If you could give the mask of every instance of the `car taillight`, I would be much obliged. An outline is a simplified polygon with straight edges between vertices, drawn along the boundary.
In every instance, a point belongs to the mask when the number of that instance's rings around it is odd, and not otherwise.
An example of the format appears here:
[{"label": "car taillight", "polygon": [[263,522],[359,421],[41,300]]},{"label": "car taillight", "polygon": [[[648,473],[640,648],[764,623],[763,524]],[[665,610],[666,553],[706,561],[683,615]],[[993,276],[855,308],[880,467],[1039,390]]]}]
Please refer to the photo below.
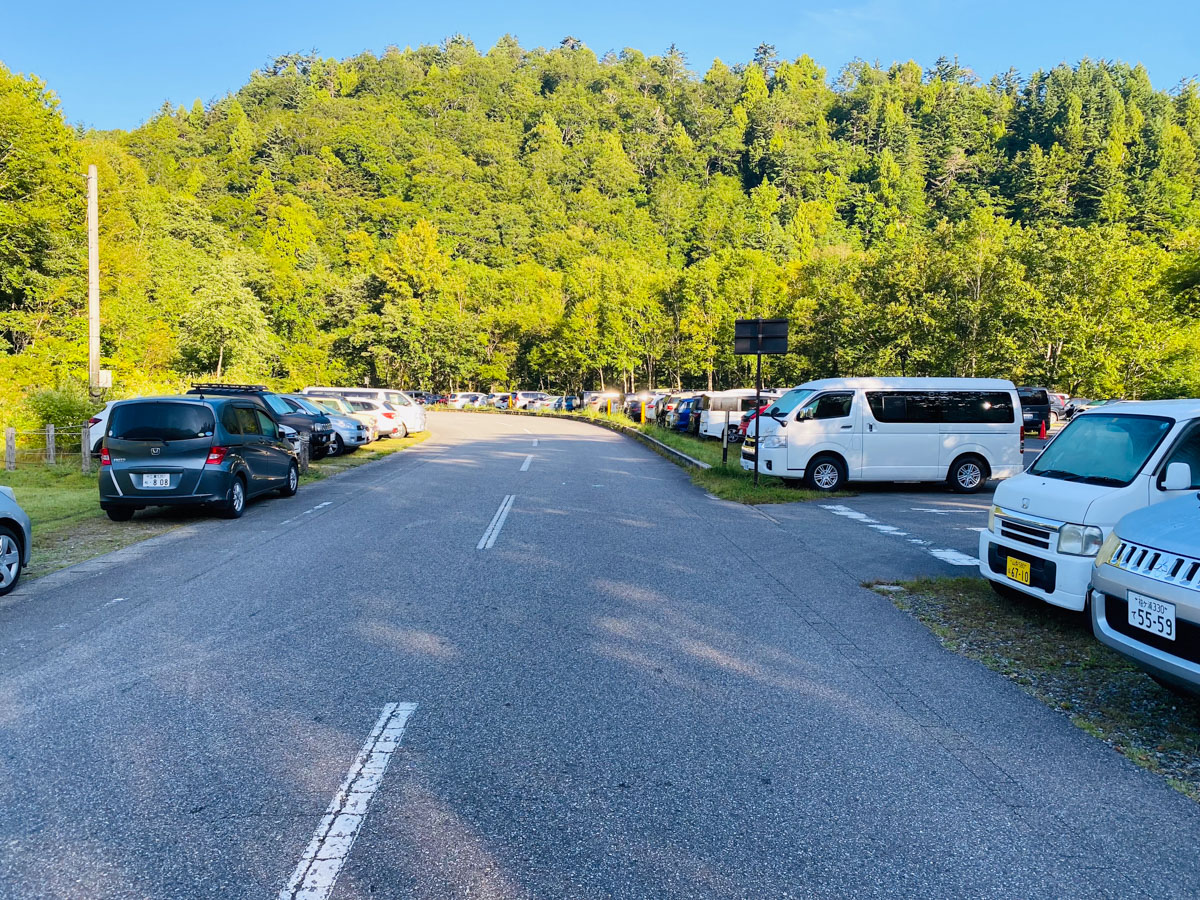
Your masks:
[{"label": "car taillight", "polygon": [[384,412],[383,415],[386,418],[390,419],[394,419],[396,414],[393,412]]},{"label": "car taillight", "polygon": [[100,462],[101,466],[111,466],[111,457],[108,448],[102,448],[100,452]]},{"label": "car taillight", "polygon": [[228,448],[221,446],[212,446],[206,460],[206,465],[218,465],[222,463],[228,452]]},{"label": "car taillight", "polygon": [[98,417],[93,417],[88,420],[88,426],[93,426],[97,424],[101,421]]}]

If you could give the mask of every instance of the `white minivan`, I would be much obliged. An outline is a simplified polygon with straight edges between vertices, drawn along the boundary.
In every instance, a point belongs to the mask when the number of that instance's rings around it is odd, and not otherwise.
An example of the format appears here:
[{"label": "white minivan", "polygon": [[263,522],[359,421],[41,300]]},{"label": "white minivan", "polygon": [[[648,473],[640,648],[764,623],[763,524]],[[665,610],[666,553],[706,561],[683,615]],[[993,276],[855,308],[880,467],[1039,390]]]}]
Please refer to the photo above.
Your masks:
[{"label": "white minivan", "polygon": [[749,433],[742,450],[742,468],[753,469],[756,454],[761,472],[787,479],[802,479],[812,488],[824,491],[841,490],[847,481],[945,481],[958,492],[980,491],[989,478],[1007,478],[1021,473],[1023,431],[1020,404],[1014,385],[1008,380],[959,378],[846,378],[811,381],[788,392],[760,415],[758,441]]},{"label": "white minivan", "polygon": [[1085,610],[1087,593],[1097,552],[1116,524],[1127,513],[1200,488],[1200,399],[1164,401],[1128,401],[1106,404],[1076,414],[1024,474],[1001,485],[995,493],[987,530],[980,534],[979,553],[981,574],[996,586],[1014,589],[1058,606],[1077,611]]},{"label": "white minivan", "polygon": [[[743,414],[756,408],[756,389],[735,389],[704,394],[701,401],[698,434],[702,437],[721,439],[727,427],[730,433],[729,438],[731,443],[736,442],[740,436],[739,425]],[[737,410],[728,412],[713,410],[711,401],[715,398],[730,398],[737,404]],[[761,394],[762,403],[770,403],[780,396],[779,391],[764,390]]]}]

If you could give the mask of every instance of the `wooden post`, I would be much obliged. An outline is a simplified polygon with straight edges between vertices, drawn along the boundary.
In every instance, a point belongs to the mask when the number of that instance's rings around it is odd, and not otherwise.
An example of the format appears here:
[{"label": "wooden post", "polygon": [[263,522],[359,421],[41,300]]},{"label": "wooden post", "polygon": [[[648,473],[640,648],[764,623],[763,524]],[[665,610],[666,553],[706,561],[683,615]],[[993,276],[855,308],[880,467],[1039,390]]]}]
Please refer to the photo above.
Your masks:
[{"label": "wooden post", "polygon": [[53,466],[56,464],[56,440],[55,427],[51,422],[46,427],[46,464]]},{"label": "wooden post", "polygon": [[14,427],[7,427],[5,431],[5,468],[9,471],[15,471],[16,467],[16,432]]},{"label": "wooden post", "polygon": [[300,432],[299,470],[301,474],[308,472],[310,457],[310,432]]},{"label": "wooden post", "polygon": [[91,451],[90,426],[86,421],[81,428],[81,471],[85,474],[90,474],[91,468]]}]

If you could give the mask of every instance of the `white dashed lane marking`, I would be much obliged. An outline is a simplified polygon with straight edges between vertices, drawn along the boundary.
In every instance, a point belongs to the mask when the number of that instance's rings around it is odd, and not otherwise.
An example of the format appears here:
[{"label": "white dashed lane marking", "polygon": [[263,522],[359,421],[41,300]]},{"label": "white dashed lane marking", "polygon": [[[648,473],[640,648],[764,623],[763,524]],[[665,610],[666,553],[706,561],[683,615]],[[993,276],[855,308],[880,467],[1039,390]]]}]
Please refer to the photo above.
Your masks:
[{"label": "white dashed lane marking", "polygon": [[532,455],[527,455],[524,460],[520,468],[520,472],[525,472],[529,470],[533,457]]},{"label": "white dashed lane marking", "polygon": [[893,526],[882,523],[858,511],[846,506],[834,504],[821,506],[836,515],[859,522],[876,531],[898,537],[906,537],[908,542],[924,549],[931,555],[943,562],[957,566],[978,566],[979,562],[977,558],[953,549],[934,548],[931,542],[911,537],[905,532]]},{"label": "white dashed lane marking", "polygon": [[340,871],[348,856],[366,815],[370,801],[380,784],[393,754],[399,746],[409,718],[417,707],[417,703],[390,703],[384,707],[369,736],[346,775],[287,884],[279,893],[278,900],[324,900],[330,896]]}]

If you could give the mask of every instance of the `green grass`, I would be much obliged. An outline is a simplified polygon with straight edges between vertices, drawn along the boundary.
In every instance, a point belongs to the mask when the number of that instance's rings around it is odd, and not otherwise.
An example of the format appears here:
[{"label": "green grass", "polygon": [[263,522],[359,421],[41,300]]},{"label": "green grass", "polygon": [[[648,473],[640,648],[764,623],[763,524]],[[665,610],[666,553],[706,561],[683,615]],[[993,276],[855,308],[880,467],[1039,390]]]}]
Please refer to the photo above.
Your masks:
[{"label": "green grass", "polygon": [[77,465],[50,466],[30,464],[13,471],[0,471],[0,484],[13,488],[20,504],[33,520],[35,539],[42,531],[62,527],[99,513],[96,467],[90,474],[83,474]]},{"label": "green grass", "polygon": [[1163,688],[1124,657],[1099,643],[1093,636],[1089,618],[1021,595],[999,596],[979,577],[923,579],[879,591],[928,627],[948,649],[979,662],[1006,677],[1050,707],[1068,716],[1076,726],[1100,739],[1136,763],[1164,777],[1174,787],[1194,799],[1200,799],[1200,700],[1181,698]]},{"label": "green grass", "polygon": [[758,487],[754,483],[753,473],[740,468],[740,444],[731,444],[728,449],[728,462],[722,464],[722,443],[714,439],[707,440],[646,424],[637,426],[640,431],[675,449],[712,466],[709,470],[692,470],[692,481],[708,493],[720,498],[750,505],[804,501],[849,496],[844,493],[828,494],[801,487],[795,482],[760,473]]}]

